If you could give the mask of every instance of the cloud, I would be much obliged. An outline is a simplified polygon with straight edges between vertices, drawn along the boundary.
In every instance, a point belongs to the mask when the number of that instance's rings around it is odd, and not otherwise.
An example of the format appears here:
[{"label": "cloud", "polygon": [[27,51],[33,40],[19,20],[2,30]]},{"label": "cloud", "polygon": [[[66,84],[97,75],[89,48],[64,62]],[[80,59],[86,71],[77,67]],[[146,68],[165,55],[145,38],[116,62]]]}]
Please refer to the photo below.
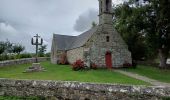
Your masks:
[{"label": "cloud", "polygon": [[93,21],[98,22],[98,0],[0,0],[0,41],[8,39],[12,42],[18,43],[22,43],[26,48],[26,51],[30,52],[34,52],[35,51],[35,47],[31,45],[30,40],[37,33],[46,41],[45,44],[48,44],[48,51],[50,51],[51,46],[51,42],[53,33],[67,35],[78,35],[84,31],[90,28]]},{"label": "cloud", "polygon": [[17,34],[18,33],[16,29],[9,24],[2,22],[0,22],[0,33],[1,37],[3,35],[12,35],[12,36]]},{"label": "cloud", "polygon": [[83,13],[78,17],[74,26],[74,29],[79,32],[81,32],[91,28],[92,26],[92,22],[98,23],[98,15],[97,17],[98,13],[98,10],[94,9],[89,9],[89,10]]}]

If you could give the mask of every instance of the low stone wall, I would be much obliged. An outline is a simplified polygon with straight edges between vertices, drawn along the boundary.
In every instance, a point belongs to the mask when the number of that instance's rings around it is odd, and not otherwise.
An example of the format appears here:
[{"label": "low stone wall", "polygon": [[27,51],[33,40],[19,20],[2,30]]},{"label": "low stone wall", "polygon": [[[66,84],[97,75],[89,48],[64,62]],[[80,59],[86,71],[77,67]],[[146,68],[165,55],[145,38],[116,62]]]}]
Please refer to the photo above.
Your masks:
[{"label": "low stone wall", "polygon": [[61,100],[65,99],[78,100],[124,100],[160,100],[164,97],[166,97],[170,98],[170,87],[156,87],[136,86],[117,85],[107,84],[101,84],[85,83],[73,82],[53,81],[45,81],[25,80],[16,80],[4,79],[0,79],[0,95],[3,96],[20,96],[24,97],[31,96],[36,96],[48,98],[50,100],[57,100],[57,99]]},{"label": "low stone wall", "polygon": [[[33,58],[26,58],[24,59],[10,60],[5,61],[1,61],[0,63],[0,67],[8,66],[13,65],[24,64],[36,62],[34,61],[37,59]],[[51,58],[45,57],[40,57],[42,58],[38,58],[39,63],[40,62],[49,60]]]}]

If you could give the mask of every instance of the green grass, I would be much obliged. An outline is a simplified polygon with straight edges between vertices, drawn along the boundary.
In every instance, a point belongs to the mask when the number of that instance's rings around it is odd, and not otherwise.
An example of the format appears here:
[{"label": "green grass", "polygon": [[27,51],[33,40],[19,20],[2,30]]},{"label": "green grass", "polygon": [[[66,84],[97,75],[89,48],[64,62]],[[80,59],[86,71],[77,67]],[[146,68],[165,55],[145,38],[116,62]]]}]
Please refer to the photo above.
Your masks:
[{"label": "green grass", "polygon": [[52,64],[49,62],[44,62],[40,64],[47,70],[46,72],[28,73],[22,73],[27,67],[31,65],[31,64],[18,65],[14,66],[2,68],[0,68],[0,78],[4,78],[19,79],[27,79],[44,80],[55,80],[68,81],[72,81],[89,82],[106,83],[113,83],[124,84],[141,85],[149,85],[151,84],[138,80],[137,80],[113,71],[105,69],[92,70],[84,71],[72,71],[71,67],[68,65],[58,65]]},{"label": "green grass", "polygon": [[136,69],[125,69],[125,70],[130,72],[137,73],[137,74],[145,76],[159,81],[164,82],[170,83],[170,70],[161,70],[157,68],[149,66],[139,65],[139,67],[138,65]]}]

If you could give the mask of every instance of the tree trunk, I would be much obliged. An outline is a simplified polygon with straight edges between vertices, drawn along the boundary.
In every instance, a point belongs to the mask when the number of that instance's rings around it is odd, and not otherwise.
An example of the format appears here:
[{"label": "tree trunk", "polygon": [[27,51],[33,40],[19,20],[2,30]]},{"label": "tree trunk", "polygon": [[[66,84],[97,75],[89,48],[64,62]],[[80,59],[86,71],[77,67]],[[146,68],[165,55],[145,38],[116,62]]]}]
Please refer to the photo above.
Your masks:
[{"label": "tree trunk", "polygon": [[166,60],[167,62],[168,53],[167,52],[168,50],[163,49],[159,49],[159,53],[160,63],[159,67],[162,69],[166,68],[167,67]]}]

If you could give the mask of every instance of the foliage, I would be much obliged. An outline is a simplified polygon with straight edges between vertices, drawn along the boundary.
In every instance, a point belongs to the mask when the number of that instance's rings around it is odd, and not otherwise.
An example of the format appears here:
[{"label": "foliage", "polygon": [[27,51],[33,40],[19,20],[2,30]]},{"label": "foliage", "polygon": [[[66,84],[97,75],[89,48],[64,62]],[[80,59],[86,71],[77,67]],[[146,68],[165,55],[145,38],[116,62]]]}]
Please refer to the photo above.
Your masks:
[{"label": "foliage", "polygon": [[142,31],[145,27],[145,23],[143,23],[144,16],[141,16],[142,13],[144,13],[144,9],[136,8],[137,7],[132,7],[127,3],[120,5],[115,8],[115,14],[114,25],[118,32],[121,33],[121,34],[123,38],[127,44],[132,54],[132,59],[135,60],[140,60],[147,57],[147,50],[145,41],[144,37],[144,33]]},{"label": "foliage", "polygon": [[72,69],[75,71],[81,70],[85,69],[84,60],[83,62],[80,58],[79,60],[75,60],[77,61],[72,64]]},{"label": "foliage", "polygon": [[12,51],[13,43],[11,43],[8,39],[5,43],[5,53],[14,53]]},{"label": "foliage", "polygon": [[33,56],[29,53],[22,53],[24,54],[20,54],[19,57],[20,58],[31,58]]},{"label": "foliage", "polygon": [[123,67],[127,68],[132,67],[132,64],[128,63],[124,63],[123,66]]},{"label": "foliage", "polygon": [[93,21],[92,24],[92,28],[96,27],[97,25],[97,23]]},{"label": "foliage", "polygon": [[12,43],[11,43],[7,40],[6,42],[0,41],[0,54],[7,53],[12,53]]},{"label": "foliage", "polygon": [[146,0],[142,3],[139,2],[139,0],[130,0],[130,1],[116,7],[115,12],[115,26],[118,31],[119,31],[129,47],[129,49],[132,53],[132,58],[136,60],[140,59],[141,57],[150,58],[155,58],[158,54],[159,51],[160,61],[160,66],[165,67],[166,65],[166,60],[169,54],[170,48],[170,34],[169,36],[170,30],[170,12],[166,9],[170,9],[170,1],[168,0]]},{"label": "foliage", "polygon": [[7,54],[4,54],[0,55],[0,61],[9,60],[9,56]]},{"label": "foliage", "polygon": [[13,53],[17,53],[18,55],[23,51],[25,50],[25,47],[19,44],[16,44],[12,46],[12,51]]},{"label": "foliage", "polygon": [[44,57],[45,55],[45,53],[47,49],[47,45],[41,45],[39,49],[38,48],[38,53],[40,57]]},{"label": "foliage", "polygon": [[13,54],[1,54],[0,57],[0,61],[9,60],[19,59],[26,58],[32,58],[32,55],[28,53],[24,53],[19,55]]},{"label": "foliage", "polygon": [[[23,50],[24,52],[25,47],[19,44],[15,44],[10,42],[11,41],[6,40],[8,41],[2,42],[4,41],[0,41],[0,61],[6,60],[19,59],[20,57],[20,54]],[[25,58],[26,57],[22,57],[20,58]]]},{"label": "foliage", "polygon": [[0,54],[4,53],[5,49],[5,42],[0,41]]},{"label": "foliage", "polygon": [[[70,81],[88,82],[106,83],[114,83],[123,84],[140,85],[149,85],[148,83],[132,78],[129,77],[116,72],[104,69],[93,70],[85,71],[72,71],[71,66],[69,65],[60,65],[52,64],[49,62],[42,62],[41,65],[48,71],[44,72],[32,73],[31,74],[27,73],[21,73],[26,70],[25,69],[29,68],[27,67],[32,65],[30,64],[14,65],[7,67],[1,68],[0,73],[0,78],[4,78],[19,79],[23,79],[40,80],[53,80]],[[165,74],[161,74],[163,75]],[[161,76],[163,77],[165,76]]]},{"label": "foliage", "polygon": [[160,63],[160,67],[162,68],[169,67],[166,64],[167,59],[169,54],[170,48],[170,12],[167,10],[170,9],[170,1],[168,0],[155,0],[157,1],[156,3],[154,2],[152,3],[155,3],[156,7],[155,6],[157,17],[156,16],[157,20],[156,26],[157,24],[156,30],[159,37],[158,38],[159,43],[158,46],[159,51]]},{"label": "foliage", "polygon": [[50,57],[51,55],[50,51],[49,53],[47,53],[46,52],[45,57]]}]

